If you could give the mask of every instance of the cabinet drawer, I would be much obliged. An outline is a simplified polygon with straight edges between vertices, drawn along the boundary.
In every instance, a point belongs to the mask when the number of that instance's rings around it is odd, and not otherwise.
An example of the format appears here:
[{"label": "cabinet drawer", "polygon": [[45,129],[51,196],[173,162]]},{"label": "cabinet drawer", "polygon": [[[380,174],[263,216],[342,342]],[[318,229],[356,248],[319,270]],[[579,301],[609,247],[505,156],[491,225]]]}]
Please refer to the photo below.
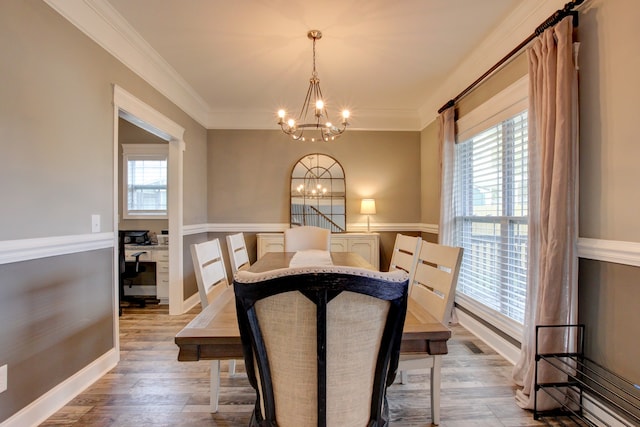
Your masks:
[{"label": "cabinet drawer", "polygon": [[159,274],[163,273],[168,274],[169,270],[169,263],[167,262],[157,262],[156,265],[156,270],[158,274]]},{"label": "cabinet drawer", "polygon": [[169,260],[169,256],[168,251],[162,250],[160,251],[154,251],[154,256],[153,254],[154,261],[159,262],[168,262]]}]

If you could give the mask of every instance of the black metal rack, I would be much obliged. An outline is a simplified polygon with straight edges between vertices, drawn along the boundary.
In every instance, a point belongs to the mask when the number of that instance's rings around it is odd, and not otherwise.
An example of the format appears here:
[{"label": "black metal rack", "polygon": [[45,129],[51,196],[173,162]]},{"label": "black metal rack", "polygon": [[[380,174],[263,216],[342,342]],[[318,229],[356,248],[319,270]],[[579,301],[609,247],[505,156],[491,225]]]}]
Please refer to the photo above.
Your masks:
[{"label": "black metal rack", "polygon": [[[534,419],[544,421],[547,425],[562,426],[585,426],[589,427],[616,426],[634,427],[640,425],[640,386],[629,381],[590,359],[584,356],[584,325],[537,325],[536,331]],[[560,333],[574,345],[575,352],[554,352],[540,353],[541,333]],[[559,406],[557,410],[539,410],[539,393],[543,393]],[[547,371],[554,380],[545,382],[539,380],[540,371],[548,365]],[[556,377],[564,380],[555,381]]]}]

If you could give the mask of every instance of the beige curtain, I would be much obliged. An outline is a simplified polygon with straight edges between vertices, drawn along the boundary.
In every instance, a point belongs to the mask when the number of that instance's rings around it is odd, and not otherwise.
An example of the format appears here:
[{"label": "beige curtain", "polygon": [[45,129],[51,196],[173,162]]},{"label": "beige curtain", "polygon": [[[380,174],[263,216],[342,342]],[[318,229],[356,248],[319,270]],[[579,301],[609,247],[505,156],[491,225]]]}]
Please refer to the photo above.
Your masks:
[{"label": "beige curtain", "polygon": [[454,216],[453,207],[453,194],[454,176],[455,128],[455,107],[450,107],[441,113],[438,118],[440,126],[439,131],[441,170],[441,196],[439,232],[439,243],[446,245],[453,245],[453,220]]},{"label": "beige curtain", "polygon": [[[548,29],[536,39],[528,50],[530,87],[528,116],[529,142],[529,260],[527,299],[523,340],[520,359],[513,371],[514,380],[523,388],[517,392],[516,401],[522,408],[534,409],[536,325],[559,325],[577,323],[577,262],[576,249],[577,227],[577,72],[572,41],[573,27],[571,17],[567,17],[554,27]],[[538,343],[540,352],[564,352],[573,350],[573,335],[563,329],[559,330],[545,329]],[[538,391],[537,409],[542,410],[555,408],[566,399],[565,391],[559,390],[554,399]],[[538,380],[545,382],[566,380],[566,375],[560,375],[545,362],[538,365]]]}]

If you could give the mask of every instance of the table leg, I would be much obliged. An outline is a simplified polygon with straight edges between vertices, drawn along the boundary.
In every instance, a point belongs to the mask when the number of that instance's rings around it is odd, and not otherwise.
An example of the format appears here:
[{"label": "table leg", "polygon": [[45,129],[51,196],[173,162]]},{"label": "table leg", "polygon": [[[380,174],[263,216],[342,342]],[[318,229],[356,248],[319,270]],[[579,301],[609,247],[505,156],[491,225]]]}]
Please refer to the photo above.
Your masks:
[{"label": "table leg", "polygon": [[210,413],[216,413],[218,410],[219,387],[220,383],[220,360],[211,360],[210,377]]},{"label": "table leg", "polygon": [[441,379],[441,375],[442,355],[433,355],[433,365],[430,373],[431,403],[432,421],[434,425],[438,425],[440,420],[440,395]]}]

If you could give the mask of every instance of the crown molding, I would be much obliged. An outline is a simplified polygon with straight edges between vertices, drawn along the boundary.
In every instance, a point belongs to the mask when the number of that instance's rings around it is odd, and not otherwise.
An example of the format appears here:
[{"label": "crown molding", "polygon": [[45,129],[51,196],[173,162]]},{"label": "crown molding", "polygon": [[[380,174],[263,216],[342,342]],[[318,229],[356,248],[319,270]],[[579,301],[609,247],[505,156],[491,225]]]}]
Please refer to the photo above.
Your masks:
[{"label": "crown molding", "polygon": [[541,0],[539,1],[526,1],[520,2],[516,9],[505,18],[496,29],[489,34],[448,76],[436,91],[435,90],[419,109],[420,129],[422,129],[434,121],[437,116],[437,110],[463,90],[470,84],[498,62],[521,42],[531,35],[539,25],[557,10],[562,8],[566,0]]},{"label": "crown molding", "polygon": [[[109,53],[183,110],[196,121],[207,129],[277,129],[277,120],[273,111],[253,110],[231,111],[214,111],[195,91],[136,31],[106,0],[81,0],[77,1],[59,0],[42,0],[46,3]],[[407,109],[395,110],[371,110],[364,109],[354,112],[352,129],[357,130],[420,131],[420,119],[417,111]]]},{"label": "crown molding", "polygon": [[100,46],[182,109],[200,124],[206,127],[210,108],[206,103],[193,89],[128,23],[106,0],[82,0],[78,1],[58,0],[42,0]]},{"label": "crown molding", "polygon": [[[348,130],[402,131],[421,131],[420,120],[417,111],[406,109],[358,109],[352,113]],[[279,130],[275,111],[257,110],[244,110],[240,111],[217,111],[208,113],[207,129],[243,129],[266,130]]]}]

